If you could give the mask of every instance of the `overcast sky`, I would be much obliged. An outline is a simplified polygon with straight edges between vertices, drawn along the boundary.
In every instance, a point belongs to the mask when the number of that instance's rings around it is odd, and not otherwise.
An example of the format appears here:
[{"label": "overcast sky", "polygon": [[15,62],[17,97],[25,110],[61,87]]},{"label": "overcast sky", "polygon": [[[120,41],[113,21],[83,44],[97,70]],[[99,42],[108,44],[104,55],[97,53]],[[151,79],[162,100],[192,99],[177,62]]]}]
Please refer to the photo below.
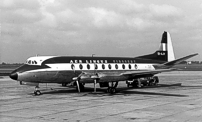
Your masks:
[{"label": "overcast sky", "polygon": [[95,53],[98,56],[131,56],[133,57],[151,53],[158,49],[163,31],[167,31],[170,32],[175,52],[176,58],[179,58],[186,55],[198,52],[200,55],[191,60],[202,60],[202,0],[117,0],[0,0],[1,14],[0,12],[1,26],[0,55],[0,62],[17,63],[25,62],[26,59],[37,54],[42,55],[75,55],[90,56]]}]

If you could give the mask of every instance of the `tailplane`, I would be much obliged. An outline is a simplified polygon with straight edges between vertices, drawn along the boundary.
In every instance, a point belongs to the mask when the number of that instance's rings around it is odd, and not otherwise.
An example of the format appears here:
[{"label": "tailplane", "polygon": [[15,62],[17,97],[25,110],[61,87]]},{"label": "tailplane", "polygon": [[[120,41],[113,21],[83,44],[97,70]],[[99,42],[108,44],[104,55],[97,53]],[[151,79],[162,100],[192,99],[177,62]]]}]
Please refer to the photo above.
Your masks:
[{"label": "tailplane", "polygon": [[155,53],[147,55],[136,57],[137,58],[138,58],[153,60],[165,62],[168,62],[174,60],[175,60],[174,52],[172,44],[171,38],[169,33],[165,31],[162,36],[161,45],[160,43],[159,51],[158,49]]}]

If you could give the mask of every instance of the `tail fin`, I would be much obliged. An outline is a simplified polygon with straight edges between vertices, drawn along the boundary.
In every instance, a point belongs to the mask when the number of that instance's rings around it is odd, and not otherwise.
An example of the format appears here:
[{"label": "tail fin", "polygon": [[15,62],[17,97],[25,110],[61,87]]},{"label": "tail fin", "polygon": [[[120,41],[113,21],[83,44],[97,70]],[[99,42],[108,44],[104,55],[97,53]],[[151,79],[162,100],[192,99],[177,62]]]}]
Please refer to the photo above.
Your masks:
[{"label": "tail fin", "polygon": [[147,55],[136,57],[139,58],[153,60],[159,61],[166,62],[170,61],[175,60],[174,52],[171,40],[170,34],[168,32],[164,31],[164,33],[163,33],[161,42],[159,50],[158,49],[155,53]]}]

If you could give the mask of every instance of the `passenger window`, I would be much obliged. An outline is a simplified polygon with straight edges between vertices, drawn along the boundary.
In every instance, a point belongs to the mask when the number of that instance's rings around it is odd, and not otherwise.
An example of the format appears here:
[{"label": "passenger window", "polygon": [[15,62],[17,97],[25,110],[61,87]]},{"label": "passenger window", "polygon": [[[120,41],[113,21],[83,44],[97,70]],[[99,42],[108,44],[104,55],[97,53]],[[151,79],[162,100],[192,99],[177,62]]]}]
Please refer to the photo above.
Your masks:
[{"label": "passenger window", "polygon": [[83,69],[83,65],[81,63],[79,66],[80,69]]},{"label": "passenger window", "polygon": [[103,63],[102,65],[102,69],[105,69],[105,65]]},{"label": "passenger window", "polygon": [[118,65],[116,63],[115,68],[118,69]]},{"label": "passenger window", "polygon": [[30,61],[29,59],[28,64],[31,64],[31,60]]},{"label": "passenger window", "polygon": [[131,69],[131,65],[130,64],[128,65],[129,69]]},{"label": "passenger window", "polygon": [[138,67],[136,63],[134,66],[135,66],[135,69],[139,68]]},{"label": "passenger window", "polygon": [[96,63],[95,65],[95,69],[98,69],[98,67]]},{"label": "passenger window", "polygon": [[125,65],[123,63],[122,68],[125,69]]},{"label": "passenger window", "polygon": [[87,69],[90,69],[90,65],[88,63],[87,65]]},{"label": "passenger window", "polygon": [[111,65],[109,63],[108,68],[111,69]]},{"label": "passenger window", "polygon": [[71,67],[72,71],[75,67],[74,64],[72,64]]}]

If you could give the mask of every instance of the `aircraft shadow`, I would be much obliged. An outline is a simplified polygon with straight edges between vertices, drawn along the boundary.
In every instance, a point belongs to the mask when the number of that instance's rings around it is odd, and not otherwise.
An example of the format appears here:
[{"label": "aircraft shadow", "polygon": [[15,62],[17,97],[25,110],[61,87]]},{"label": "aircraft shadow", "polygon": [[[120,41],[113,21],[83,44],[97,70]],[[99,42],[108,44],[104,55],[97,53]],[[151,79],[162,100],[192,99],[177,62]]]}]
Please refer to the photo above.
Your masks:
[{"label": "aircraft shadow", "polygon": [[183,85],[185,86],[180,86],[184,88],[185,88],[198,89],[202,89],[202,85],[198,86],[189,86]]},{"label": "aircraft shadow", "polygon": [[154,95],[163,96],[167,96],[180,97],[188,97],[188,95],[174,94],[163,93],[153,92],[137,91],[120,91],[121,94],[133,94],[146,95]]},{"label": "aircraft shadow", "polygon": [[[176,84],[160,84],[157,86],[151,86],[140,88],[131,88],[123,87],[117,88],[117,93],[113,94],[110,94],[106,92],[106,88],[97,88],[96,93],[92,92],[94,91],[94,88],[90,87],[85,87],[85,91],[84,91],[80,93],[84,96],[89,95],[100,95],[104,96],[121,95],[129,95],[133,94],[146,95],[155,95],[166,96],[183,97],[188,97],[188,95],[174,94],[162,93],[152,92],[138,91],[138,89],[143,89],[154,88],[167,87],[178,86],[182,87],[180,82]],[[58,88],[56,89],[48,90],[44,90],[43,89],[42,94],[64,94],[73,93],[77,93],[77,90],[74,88],[68,88],[66,89],[62,88]],[[135,89],[135,91],[131,91],[131,89]]]}]

